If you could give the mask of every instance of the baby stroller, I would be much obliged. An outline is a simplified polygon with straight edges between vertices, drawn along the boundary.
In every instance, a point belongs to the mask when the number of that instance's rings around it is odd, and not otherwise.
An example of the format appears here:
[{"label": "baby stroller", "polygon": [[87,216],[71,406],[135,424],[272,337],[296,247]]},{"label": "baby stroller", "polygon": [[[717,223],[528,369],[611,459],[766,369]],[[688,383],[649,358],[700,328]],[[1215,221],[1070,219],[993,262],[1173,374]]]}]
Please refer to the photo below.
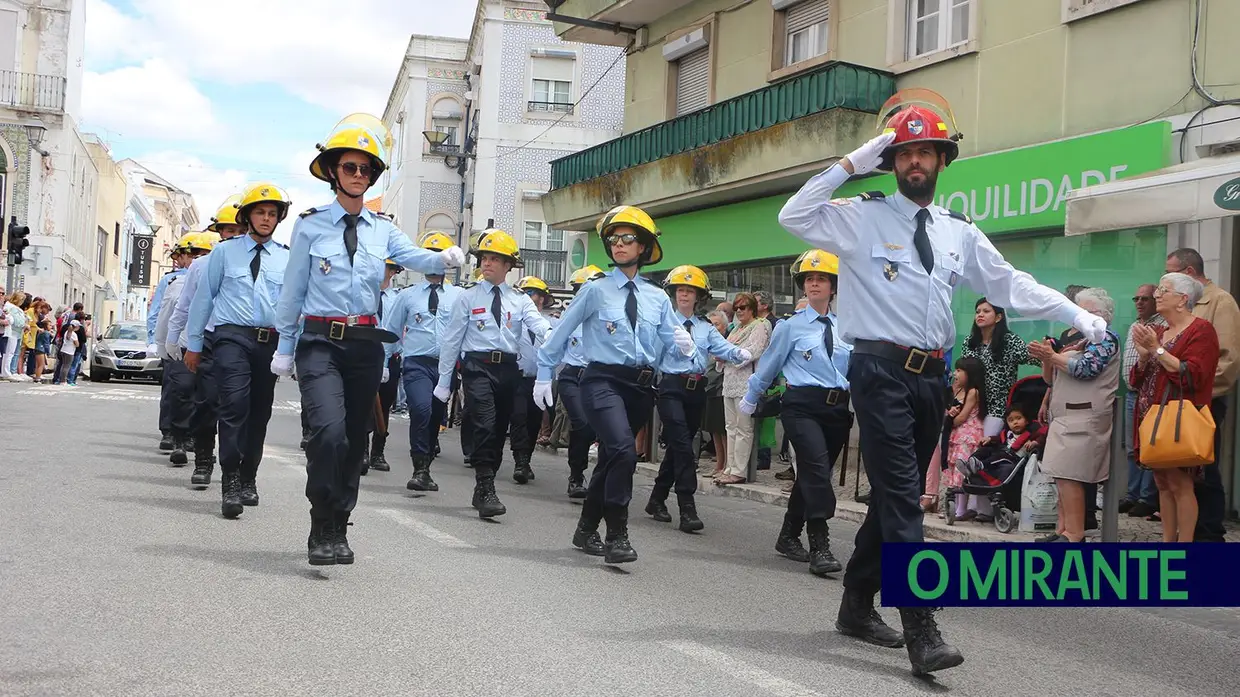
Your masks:
[{"label": "baby stroller", "polygon": [[[967,478],[961,488],[949,487],[942,498],[941,507],[948,526],[954,525],[956,518],[953,502],[958,493],[986,497],[993,509],[995,528],[1006,535],[1018,526],[1024,472],[1029,462],[1040,455],[1040,448],[1034,451],[1017,460],[1015,465],[998,484],[987,483],[977,476]],[[1030,376],[1017,381],[1009,393],[1006,406],[1020,405],[1025,414],[1037,414],[1049,387],[1041,376]]]}]

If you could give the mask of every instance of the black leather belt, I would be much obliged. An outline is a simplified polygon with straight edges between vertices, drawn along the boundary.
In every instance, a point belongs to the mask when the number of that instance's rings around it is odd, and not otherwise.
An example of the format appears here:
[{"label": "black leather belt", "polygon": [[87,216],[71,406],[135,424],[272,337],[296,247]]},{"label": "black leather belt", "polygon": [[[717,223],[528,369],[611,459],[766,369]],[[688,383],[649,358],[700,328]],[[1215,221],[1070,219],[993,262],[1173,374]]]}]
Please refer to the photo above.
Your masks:
[{"label": "black leather belt", "polygon": [[580,379],[580,378],[584,372],[585,368],[581,366],[569,365],[565,365],[561,370],[560,377],[567,377],[571,379]]},{"label": "black leather belt", "polygon": [[946,364],[943,358],[944,353],[942,349],[924,349],[899,345],[891,342],[870,340],[857,340],[854,345],[852,354],[876,356],[899,363],[907,371],[914,374],[935,377],[944,375]]},{"label": "black leather belt", "polygon": [[691,392],[704,391],[706,386],[705,374],[665,374],[662,378],[663,381],[670,380],[679,385],[685,390]]},{"label": "black leather belt", "polygon": [[433,356],[425,355],[423,356],[409,356],[408,358],[415,360],[417,362],[437,367],[439,363],[439,356]]},{"label": "black leather belt", "polygon": [[307,333],[324,335],[334,340],[357,340],[387,343],[393,343],[399,341],[400,337],[389,331],[374,326],[356,325],[350,325],[340,322],[306,318],[303,331]]},{"label": "black leather belt", "polygon": [[588,370],[592,373],[597,373],[618,378],[635,384],[641,387],[647,387],[652,384],[655,374],[655,369],[645,366],[626,366],[593,362],[588,365]]},{"label": "black leather belt", "polygon": [[242,333],[253,336],[257,342],[263,344],[277,342],[279,338],[279,334],[275,328],[261,327],[254,327],[243,325],[226,324],[217,326],[216,331],[223,329],[234,332]]},{"label": "black leather belt", "polygon": [[829,406],[848,406],[850,399],[849,391],[836,388],[826,388],[814,386],[793,386],[789,385],[785,397],[785,401],[794,396]]},{"label": "black leather belt", "polygon": [[516,364],[519,358],[517,354],[506,353],[501,351],[478,351],[476,352],[467,352],[463,355],[468,359],[476,360],[488,364]]}]

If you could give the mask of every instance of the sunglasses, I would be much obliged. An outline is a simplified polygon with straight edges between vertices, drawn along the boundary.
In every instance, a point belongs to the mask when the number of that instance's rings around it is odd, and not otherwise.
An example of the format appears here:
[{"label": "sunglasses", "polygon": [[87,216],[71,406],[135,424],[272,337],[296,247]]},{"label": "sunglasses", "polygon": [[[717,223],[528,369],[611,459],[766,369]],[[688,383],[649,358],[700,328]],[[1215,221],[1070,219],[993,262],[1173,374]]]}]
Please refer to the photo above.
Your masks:
[{"label": "sunglasses", "polygon": [[628,244],[637,242],[639,238],[636,234],[628,233],[623,233],[625,234],[613,235],[606,238],[605,243],[609,246],[614,246],[618,244]]},{"label": "sunglasses", "polygon": [[347,176],[357,176],[370,177],[374,170],[372,166],[368,164],[358,164],[349,162],[340,164],[340,168]]},{"label": "sunglasses", "polygon": [[1154,300],[1153,296],[1135,296],[1131,298],[1134,303],[1144,301],[1150,301]]},{"label": "sunglasses", "polygon": [[754,309],[751,306],[747,305],[735,305],[734,310],[750,310]]}]

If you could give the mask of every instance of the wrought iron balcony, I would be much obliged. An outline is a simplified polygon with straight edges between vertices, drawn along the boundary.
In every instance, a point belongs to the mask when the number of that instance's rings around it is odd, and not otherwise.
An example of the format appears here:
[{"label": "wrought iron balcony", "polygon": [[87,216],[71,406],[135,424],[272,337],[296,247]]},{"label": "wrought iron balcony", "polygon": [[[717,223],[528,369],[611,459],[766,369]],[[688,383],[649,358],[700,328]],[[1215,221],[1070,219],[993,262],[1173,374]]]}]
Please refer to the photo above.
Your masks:
[{"label": "wrought iron balcony", "polygon": [[545,112],[562,113],[572,115],[576,106],[572,103],[529,101],[527,107],[529,112]]},{"label": "wrought iron balcony", "polygon": [[875,114],[895,91],[894,77],[889,73],[844,63],[831,63],[823,67],[623,136],[562,158],[552,161],[552,190],[568,187],[577,183],[717,143],[836,107]]},{"label": "wrought iron balcony", "polygon": [[445,143],[437,145],[431,144],[429,147],[430,154],[435,155],[459,155],[461,152],[461,148],[459,145],[450,143]]},{"label": "wrought iron balcony", "polygon": [[552,287],[565,287],[567,282],[567,273],[566,268],[567,252],[562,250],[547,250],[522,248],[520,252],[524,267],[522,274],[536,276]]},{"label": "wrought iron balcony", "polygon": [[36,111],[64,112],[66,81],[64,77],[11,71],[0,71],[0,105],[12,108]]}]

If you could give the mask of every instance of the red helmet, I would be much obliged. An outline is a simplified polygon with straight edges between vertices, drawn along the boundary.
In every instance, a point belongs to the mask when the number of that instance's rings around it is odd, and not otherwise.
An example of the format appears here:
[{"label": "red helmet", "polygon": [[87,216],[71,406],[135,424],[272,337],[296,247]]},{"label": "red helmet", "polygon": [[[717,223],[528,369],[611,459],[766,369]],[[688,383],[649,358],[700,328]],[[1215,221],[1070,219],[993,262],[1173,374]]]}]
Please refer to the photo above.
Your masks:
[{"label": "red helmet", "polygon": [[895,152],[901,145],[917,142],[934,142],[939,151],[946,155],[945,165],[949,165],[959,155],[959,148],[955,139],[950,136],[946,119],[928,107],[920,106],[909,106],[898,111],[887,120],[883,133],[896,133],[895,139],[883,152],[881,161],[876,169],[886,172],[892,171]]}]

